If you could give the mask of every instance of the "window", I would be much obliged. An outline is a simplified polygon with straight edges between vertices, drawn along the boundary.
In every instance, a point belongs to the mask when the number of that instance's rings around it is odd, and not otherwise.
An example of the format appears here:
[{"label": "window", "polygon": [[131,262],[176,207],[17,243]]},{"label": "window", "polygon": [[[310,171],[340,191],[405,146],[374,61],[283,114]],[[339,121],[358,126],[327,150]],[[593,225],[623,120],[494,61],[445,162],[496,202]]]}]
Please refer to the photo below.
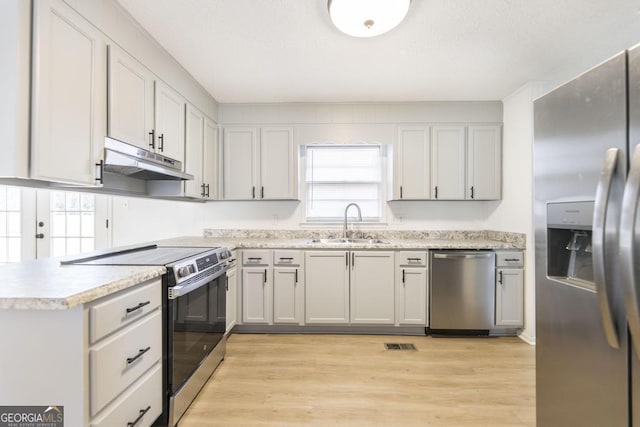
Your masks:
[{"label": "window", "polygon": [[[382,209],[381,199],[382,191],[382,146],[376,145],[310,145],[306,146],[305,180],[306,184],[306,217],[308,221],[334,221],[344,219],[344,209],[349,203],[356,202],[362,210],[363,221],[380,221]],[[350,211],[350,215],[354,215],[355,211]]]},{"label": "window", "polygon": [[17,262],[21,261],[21,198],[20,187],[0,186],[0,263]]},{"label": "window", "polygon": [[51,235],[51,257],[75,254],[93,250],[95,245],[94,239],[95,229],[95,198],[92,194],[52,191],[50,195]]}]

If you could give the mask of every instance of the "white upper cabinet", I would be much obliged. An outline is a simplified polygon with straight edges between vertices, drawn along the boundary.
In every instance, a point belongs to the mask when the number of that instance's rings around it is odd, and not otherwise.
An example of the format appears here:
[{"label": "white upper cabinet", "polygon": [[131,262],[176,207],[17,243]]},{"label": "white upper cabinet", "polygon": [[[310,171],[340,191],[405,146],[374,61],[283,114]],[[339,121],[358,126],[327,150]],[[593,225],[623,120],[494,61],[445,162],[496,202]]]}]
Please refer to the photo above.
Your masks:
[{"label": "white upper cabinet", "polygon": [[203,168],[203,179],[204,198],[210,200],[218,200],[218,195],[219,169],[218,165],[219,157],[218,127],[215,122],[207,117],[205,117],[204,126]]},{"label": "white upper cabinet", "polygon": [[185,106],[186,102],[184,98],[164,83],[156,79],[155,84],[155,140],[154,145],[155,151],[173,159],[181,161],[185,158]]},{"label": "white upper cabinet", "polygon": [[86,185],[101,185],[101,164],[105,133],[106,47],[99,33],[92,25],[60,0],[38,0],[34,5],[32,91],[32,122],[31,177],[40,180]]},{"label": "white upper cabinet", "polygon": [[154,151],[156,143],[154,125],[154,76],[147,68],[115,45],[109,45],[108,92],[108,136],[142,148]]},{"label": "white upper cabinet", "polygon": [[296,160],[293,139],[293,129],[288,127],[267,127],[263,128],[225,128],[223,136],[223,199],[228,200],[274,200],[283,199],[288,200],[295,199],[297,191]]},{"label": "white upper cabinet", "polygon": [[433,189],[432,194],[432,199],[443,200],[460,200],[465,198],[465,126],[434,126],[432,129],[432,182]]},{"label": "white upper cabinet", "polygon": [[186,110],[186,146],[185,171],[193,175],[195,179],[185,181],[185,195],[192,197],[204,197],[206,193],[203,181],[203,160],[204,126],[205,116],[197,109],[188,103]]},{"label": "white upper cabinet", "polygon": [[467,198],[477,200],[496,200],[501,198],[501,126],[469,126],[468,131],[467,164]]},{"label": "white upper cabinet", "polygon": [[223,142],[223,198],[226,200],[251,200],[256,198],[255,173],[256,166],[255,151],[257,132],[255,128],[228,128],[224,129]]},{"label": "white upper cabinet", "polygon": [[393,199],[410,200],[414,200],[429,199],[431,187],[430,182],[430,141],[429,128],[426,126],[403,126],[398,128],[398,137],[396,153],[395,178],[395,182],[393,188]]},{"label": "white upper cabinet", "polygon": [[293,129],[289,127],[278,128],[274,127],[262,128],[260,134],[260,195],[259,199],[295,199],[297,186],[295,170],[295,166],[296,158],[294,149],[293,134]]}]

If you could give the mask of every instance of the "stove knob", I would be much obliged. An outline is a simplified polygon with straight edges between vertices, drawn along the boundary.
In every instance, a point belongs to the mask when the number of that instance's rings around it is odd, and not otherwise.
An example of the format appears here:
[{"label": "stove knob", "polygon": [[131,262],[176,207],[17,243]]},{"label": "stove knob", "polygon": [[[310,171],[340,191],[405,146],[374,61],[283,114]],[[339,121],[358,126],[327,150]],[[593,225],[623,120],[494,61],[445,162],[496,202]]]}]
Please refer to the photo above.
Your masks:
[{"label": "stove knob", "polygon": [[177,272],[178,276],[182,278],[187,276],[193,273],[194,271],[194,269],[192,265],[185,265],[187,266],[180,267]]}]

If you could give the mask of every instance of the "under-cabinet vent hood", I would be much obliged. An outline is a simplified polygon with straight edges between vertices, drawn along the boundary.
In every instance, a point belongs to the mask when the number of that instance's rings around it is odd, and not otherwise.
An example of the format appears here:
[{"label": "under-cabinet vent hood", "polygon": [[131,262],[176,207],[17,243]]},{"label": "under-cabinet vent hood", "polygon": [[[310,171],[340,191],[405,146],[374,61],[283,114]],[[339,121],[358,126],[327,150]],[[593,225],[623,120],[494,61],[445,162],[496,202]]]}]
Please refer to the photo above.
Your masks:
[{"label": "under-cabinet vent hood", "polygon": [[182,162],[123,142],[106,136],[105,141],[105,152],[104,171],[111,173],[128,176],[128,177],[143,180],[193,180],[194,176],[182,171]]}]

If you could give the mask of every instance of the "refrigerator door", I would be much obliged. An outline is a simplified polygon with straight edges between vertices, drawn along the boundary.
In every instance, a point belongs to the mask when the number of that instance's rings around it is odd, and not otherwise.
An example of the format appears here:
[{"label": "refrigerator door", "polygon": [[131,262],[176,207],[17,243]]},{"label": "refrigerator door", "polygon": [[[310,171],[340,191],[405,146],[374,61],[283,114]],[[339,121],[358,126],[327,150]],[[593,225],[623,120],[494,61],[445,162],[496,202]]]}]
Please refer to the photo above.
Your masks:
[{"label": "refrigerator door", "polygon": [[[627,132],[627,108],[626,53],[623,53],[537,100],[534,105],[535,118],[534,137],[535,198],[534,203],[536,267],[536,373],[537,425],[542,426],[628,426],[628,399],[627,332],[619,277],[607,278],[606,288],[611,289],[608,303],[617,340],[607,340],[596,283],[564,280],[555,272],[549,275],[549,248],[557,252],[572,250],[572,236],[582,229],[591,232],[589,225],[572,230],[571,221],[552,232],[547,222],[548,203],[594,201],[609,148],[618,148],[620,166],[616,170],[616,180],[621,182],[626,174]],[[615,253],[606,252],[605,266],[615,261]],[[616,235],[617,230],[605,230],[606,235]],[[552,259],[552,269],[557,269],[557,259]],[[618,348],[611,347],[610,342],[617,342]]]},{"label": "refrigerator door", "polygon": [[[628,56],[628,63],[629,111],[629,153],[633,153],[635,148],[640,142],[640,45],[629,51]],[[632,376],[631,386],[632,406],[631,408],[633,427],[640,427],[640,359],[636,350],[637,346],[632,346],[631,366]],[[636,265],[640,265],[640,259],[637,258],[632,261]],[[635,236],[636,243],[640,236]],[[640,221],[637,217],[635,221]]]}]

